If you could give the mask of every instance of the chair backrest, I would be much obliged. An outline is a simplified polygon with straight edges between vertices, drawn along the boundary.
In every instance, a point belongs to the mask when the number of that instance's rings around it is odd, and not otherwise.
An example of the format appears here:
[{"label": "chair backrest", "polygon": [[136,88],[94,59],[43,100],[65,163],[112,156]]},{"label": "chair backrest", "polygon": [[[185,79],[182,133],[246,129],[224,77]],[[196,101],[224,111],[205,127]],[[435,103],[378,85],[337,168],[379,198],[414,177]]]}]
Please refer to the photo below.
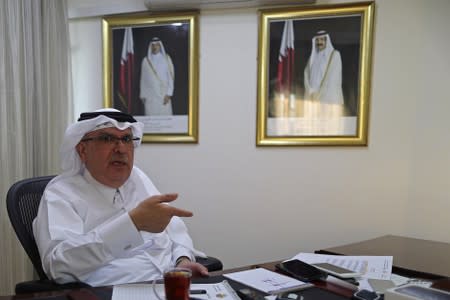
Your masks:
[{"label": "chair backrest", "polygon": [[37,214],[40,201],[45,188],[51,179],[56,176],[43,176],[21,180],[15,183],[11,186],[7,194],[7,209],[11,224],[15,231],[18,238],[30,259],[40,279],[44,280],[48,278],[43,270],[41,260],[33,233],[32,227],[32,223]]}]

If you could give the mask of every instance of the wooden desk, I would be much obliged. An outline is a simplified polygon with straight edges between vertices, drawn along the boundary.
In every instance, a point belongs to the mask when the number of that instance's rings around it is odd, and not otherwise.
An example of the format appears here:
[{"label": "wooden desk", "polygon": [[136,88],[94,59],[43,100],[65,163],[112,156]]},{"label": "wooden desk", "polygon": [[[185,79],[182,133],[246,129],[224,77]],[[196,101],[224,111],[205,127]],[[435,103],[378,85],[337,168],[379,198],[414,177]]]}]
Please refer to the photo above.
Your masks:
[{"label": "wooden desk", "polygon": [[[0,300],[20,300],[18,299],[27,300],[65,300],[69,299],[66,297],[72,290],[63,290],[65,291],[44,292],[32,294],[28,294],[7,296],[0,296]],[[278,261],[266,263],[252,265],[236,268],[230,269],[222,271],[211,272],[210,275],[213,276],[218,276],[227,273],[261,267],[270,270],[275,271],[275,265],[280,262]],[[340,286],[325,282],[314,282],[315,285],[343,296],[350,299],[352,295],[352,291],[344,288]],[[97,293],[103,296],[100,298],[108,299],[110,294],[112,293],[112,286],[108,287],[101,287],[89,289]],[[207,281],[207,279],[201,280],[200,278],[200,282]],[[194,283],[198,280],[194,279]]]},{"label": "wooden desk", "polygon": [[[394,261],[393,272],[404,276],[415,277],[430,279],[438,279],[450,277],[450,244],[445,243],[390,235],[386,235],[378,238],[351,244],[319,250],[314,252],[324,254],[347,255],[371,255],[394,256]],[[0,296],[0,300],[37,299],[35,300],[65,299],[70,290],[64,291],[46,292],[40,293],[9,296]],[[227,273],[254,268],[261,267],[275,271],[275,266],[279,261],[253,265],[221,271],[211,272],[211,276],[221,275]],[[318,286],[342,295],[351,299],[352,292],[339,286],[328,283],[313,282]],[[107,295],[111,293],[112,287],[101,287],[97,288],[92,288],[96,291]],[[449,279],[443,281],[448,288]]]},{"label": "wooden desk", "polygon": [[393,256],[393,272],[402,275],[409,277],[418,277],[426,279],[437,279],[450,277],[450,244],[446,243],[405,237],[391,235],[387,235],[381,237],[351,244],[319,250],[314,252],[321,254],[352,255],[370,255]]}]

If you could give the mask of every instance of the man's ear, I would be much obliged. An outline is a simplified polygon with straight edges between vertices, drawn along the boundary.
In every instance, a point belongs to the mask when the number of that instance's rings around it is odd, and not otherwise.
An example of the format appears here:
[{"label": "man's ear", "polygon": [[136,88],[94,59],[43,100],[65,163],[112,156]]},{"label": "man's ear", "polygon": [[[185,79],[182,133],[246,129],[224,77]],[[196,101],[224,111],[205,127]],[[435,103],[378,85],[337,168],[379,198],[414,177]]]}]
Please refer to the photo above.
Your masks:
[{"label": "man's ear", "polygon": [[84,164],[86,160],[86,147],[85,143],[79,142],[76,146],[76,150],[81,160]]}]

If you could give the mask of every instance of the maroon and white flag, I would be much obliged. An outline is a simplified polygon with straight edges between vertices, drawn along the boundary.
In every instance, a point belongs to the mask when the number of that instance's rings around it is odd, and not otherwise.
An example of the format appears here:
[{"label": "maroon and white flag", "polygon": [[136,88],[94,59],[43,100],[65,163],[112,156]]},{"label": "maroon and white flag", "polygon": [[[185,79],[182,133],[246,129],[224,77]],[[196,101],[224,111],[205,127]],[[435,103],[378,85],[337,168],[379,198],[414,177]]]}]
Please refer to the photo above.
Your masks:
[{"label": "maroon and white flag", "polygon": [[293,22],[294,21],[290,20],[285,21],[282,38],[278,60],[277,85],[277,91],[284,96],[288,97],[294,93],[292,80],[293,81],[294,55],[294,35]]},{"label": "maroon and white flag", "polygon": [[127,109],[128,113],[131,113],[132,87],[133,77],[134,55],[134,49],[132,30],[131,26],[124,29],[125,30],[120,65],[120,71],[119,92],[119,96],[123,104]]}]

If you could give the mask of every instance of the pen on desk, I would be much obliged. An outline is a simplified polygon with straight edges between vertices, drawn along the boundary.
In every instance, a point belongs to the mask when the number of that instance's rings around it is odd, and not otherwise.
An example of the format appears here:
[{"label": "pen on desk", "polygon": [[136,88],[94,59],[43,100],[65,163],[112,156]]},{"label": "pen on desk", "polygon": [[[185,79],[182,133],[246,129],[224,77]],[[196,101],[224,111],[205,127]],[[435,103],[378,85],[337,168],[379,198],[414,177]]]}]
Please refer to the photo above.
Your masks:
[{"label": "pen on desk", "polygon": [[208,291],[204,290],[198,289],[200,290],[190,290],[189,293],[192,294],[207,294],[207,292]]}]

